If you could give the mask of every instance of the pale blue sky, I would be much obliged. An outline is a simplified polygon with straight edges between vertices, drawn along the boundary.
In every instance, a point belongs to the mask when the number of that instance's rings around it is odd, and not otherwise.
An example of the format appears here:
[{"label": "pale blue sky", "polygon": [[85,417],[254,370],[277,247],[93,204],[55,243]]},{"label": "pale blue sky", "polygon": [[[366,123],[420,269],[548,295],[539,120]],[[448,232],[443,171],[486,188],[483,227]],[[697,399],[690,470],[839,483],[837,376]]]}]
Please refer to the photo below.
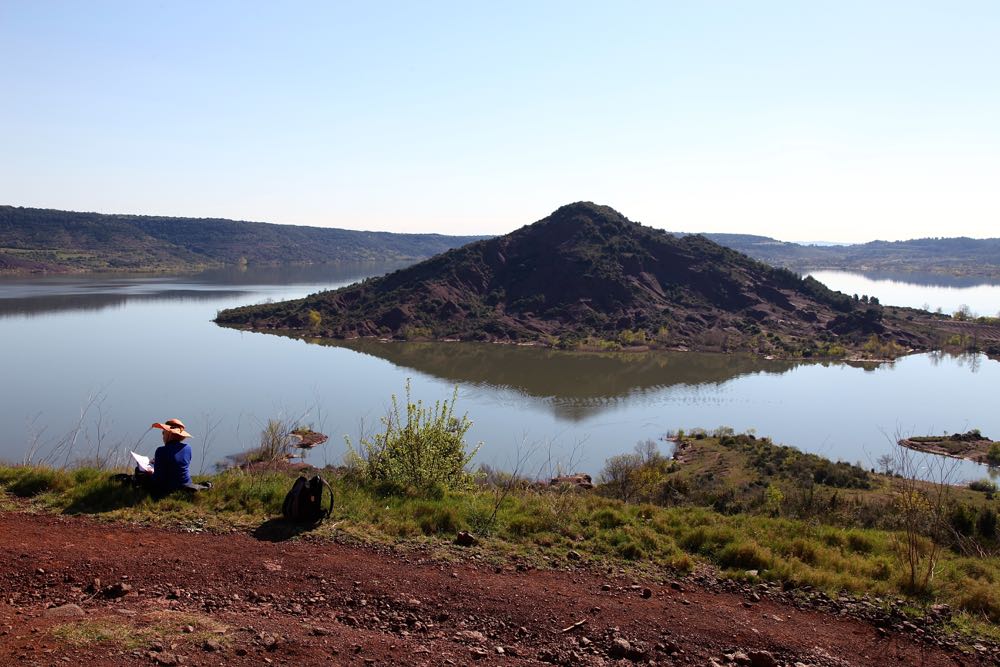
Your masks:
[{"label": "pale blue sky", "polygon": [[858,241],[947,235],[1000,236],[1000,2],[711,1],[681,2],[194,2],[0,1],[0,203],[78,210],[232,218],[364,229],[500,234],[545,216],[563,203],[585,199],[611,205],[636,221],[672,230],[759,233],[792,240]]}]

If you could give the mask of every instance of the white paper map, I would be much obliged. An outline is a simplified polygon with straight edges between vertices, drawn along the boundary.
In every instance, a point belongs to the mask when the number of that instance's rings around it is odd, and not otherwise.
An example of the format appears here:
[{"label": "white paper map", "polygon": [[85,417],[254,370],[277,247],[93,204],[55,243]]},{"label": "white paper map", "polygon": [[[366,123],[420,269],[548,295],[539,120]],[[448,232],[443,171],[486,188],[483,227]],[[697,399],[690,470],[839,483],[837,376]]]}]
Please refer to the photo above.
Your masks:
[{"label": "white paper map", "polygon": [[140,470],[144,472],[151,473],[153,472],[153,467],[149,458],[149,457],[139,454],[131,450],[130,453]]}]

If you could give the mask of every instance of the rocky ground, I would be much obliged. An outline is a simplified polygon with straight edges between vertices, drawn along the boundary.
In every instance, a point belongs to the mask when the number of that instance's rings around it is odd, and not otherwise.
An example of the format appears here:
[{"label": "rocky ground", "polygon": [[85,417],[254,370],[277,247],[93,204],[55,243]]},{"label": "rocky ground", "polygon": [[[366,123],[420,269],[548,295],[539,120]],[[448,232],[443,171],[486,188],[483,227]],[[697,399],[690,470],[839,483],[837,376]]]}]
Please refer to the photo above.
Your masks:
[{"label": "rocky ground", "polygon": [[476,549],[461,550],[458,564],[413,551],[366,548],[307,539],[273,543],[242,534],[219,535],[97,523],[84,518],[0,512],[0,665],[262,665],[418,665],[513,664],[607,665],[611,664],[795,666],[1000,664],[996,645],[957,646],[936,628],[949,614],[947,607],[934,610],[929,621],[914,622],[896,605],[884,607],[862,599],[832,599],[816,592],[722,582],[707,574],[637,580],[618,572],[598,571],[583,558],[543,571],[515,561],[504,566],[488,565]]}]

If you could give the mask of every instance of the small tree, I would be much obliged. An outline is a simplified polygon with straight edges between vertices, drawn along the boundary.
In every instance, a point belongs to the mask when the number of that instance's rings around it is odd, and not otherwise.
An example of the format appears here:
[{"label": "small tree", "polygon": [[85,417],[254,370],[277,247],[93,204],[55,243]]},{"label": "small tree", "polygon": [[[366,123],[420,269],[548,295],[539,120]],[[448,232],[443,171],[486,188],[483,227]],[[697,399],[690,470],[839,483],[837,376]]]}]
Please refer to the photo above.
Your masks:
[{"label": "small tree", "polygon": [[469,450],[464,438],[472,423],[465,415],[455,417],[455,408],[458,392],[457,386],[450,401],[436,401],[432,408],[412,399],[410,383],[407,379],[405,415],[401,412],[397,397],[393,394],[391,407],[381,419],[384,430],[369,437],[364,435],[360,440],[360,448],[356,450],[348,437],[348,462],[358,470],[367,482],[397,490],[410,490],[423,494],[439,489],[459,488],[471,482],[473,477],[465,468],[481,447],[482,442]]},{"label": "small tree", "polygon": [[957,460],[929,455],[917,456],[909,449],[897,444],[893,451],[895,458],[894,468],[898,476],[893,481],[893,500],[894,520],[899,530],[895,543],[903,567],[902,580],[903,587],[912,594],[929,593],[938,568],[938,561],[950,531],[948,512],[952,487],[950,482],[957,467]]},{"label": "small tree", "polygon": [[603,492],[612,497],[628,502],[635,501],[647,502],[652,501],[665,480],[670,461],[659,452],[654,441],[647,440],[637,444],[633,453],[614,456],[607,460],[599,478]]},{"label": "small tree", "polygon": [[986,456],[988,464],[992,466],[1000,466],[1000,442],[993,442],[989,448]]},{"label": "small tree", "polygon": [[782,506],[785,500],[785,496],[780,487],[772,482],[768,486],[765,490],[764,495],[764,509],[771,517],[776,517],[780,514]]}]

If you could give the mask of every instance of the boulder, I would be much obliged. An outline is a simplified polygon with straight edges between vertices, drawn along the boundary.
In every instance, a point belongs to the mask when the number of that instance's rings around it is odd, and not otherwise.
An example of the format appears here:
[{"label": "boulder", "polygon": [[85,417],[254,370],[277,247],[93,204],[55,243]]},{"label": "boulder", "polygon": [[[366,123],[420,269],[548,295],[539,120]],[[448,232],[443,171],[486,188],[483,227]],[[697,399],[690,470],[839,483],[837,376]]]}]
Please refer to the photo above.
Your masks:
[{"label": "boulder", "polygon": [[589,489],[593,488],[592,477],[588,474],[582,473],[578,473],[573,475],[561,476],[552,478],[550,482],[550,486],[568,485],[575,486],[582,489]]}]

